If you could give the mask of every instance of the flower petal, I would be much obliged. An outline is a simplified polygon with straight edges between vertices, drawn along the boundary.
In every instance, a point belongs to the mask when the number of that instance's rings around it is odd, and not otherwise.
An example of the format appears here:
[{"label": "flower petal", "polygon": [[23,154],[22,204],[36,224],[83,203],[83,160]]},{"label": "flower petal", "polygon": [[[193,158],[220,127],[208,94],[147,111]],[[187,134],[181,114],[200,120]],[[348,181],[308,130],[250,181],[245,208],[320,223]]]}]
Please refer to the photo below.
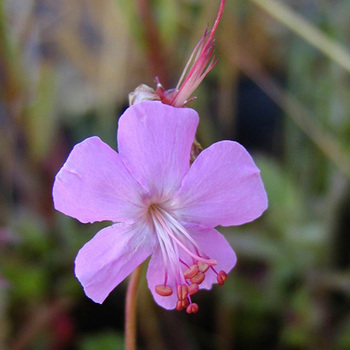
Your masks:
[{"label": "flower petal", "polygon": [[[188,231],[193,239],[197,242],[200,247],[207,256],[217,261],[217,263],[214,267],[217,273],[222,270],[228,274],[235,265],[237,260],[236,255],[224,236],[215,229],[211,228],[207,228],[196,225],[187,224],[185,227]],[[200,289],[210,289],[213,283],[217,283],[217,275],[210,267],[205,274],[205,280],[199,285]]]},{"label": "flower petal", "polygon": [[78,279],[84,288],[85,294],[94,301],[98,303],[102,303],[113,289],[122,281],[140,264],[151,254],[154,249],[155,243],[154,235],[148,230],[148,226],[120,224],[115,224],[100,231],[88,242],[81,248],[75,260],[75,274]]},{"label": "flower petal", "polygon": [[55,182],[53,188],[53,193],[54,205],[56,209],[65,214],[73,217],[84,223],[107,220],[117,222],[135,218],[139,215],[142,192],[142,189],[126,168],[117,153],[97,137],[91,137],[76,145],[70,154],[66,162],[56,176]]},{"label": "flower petal", "polygon": [[177,108],[154,101],[144,101],[129,107],[120,118],[118,130],[118,151],[124,162],[127,167],[136,179],[155,196],[166,198],[179,189],[182,180],[189,168],[190,152],[199,118],[197,114],[193,109],[185,108]]},{"label": "flower petal", "polygon": [[226,226],[243,224],[251,221],[260,216],[267,207],[267,196],[260,175],[260,171],[255,165],[252,158],[242,145],[232,141],[222,141],[214,144],[202,152],[195,161],[183,181],[178,194],[174,197],[172,205],[179,218],[185,222],[197,223],[205,226],[214,227],[218,225]]},{"label": "flower petal", "polygon": [[174,282],[174,278],[169,278],[167,285],[171,287],[173,291],[172,295],[166,297],[158,295],[155,291],[155,286],[164,284],[165,271],[164,264],[160,247],[158,245],[151,257],[148,268],[147,273],[147,278],[149,290],[150,290],[156,303],[162,307],[166,309],[175,309],[177,300],[176,287]]},{"label": "flower petal", "polygon": [[[213,228],[207,228],[191,224],[187,224],[185,227],[194,240],[197,242],[201,249],[209,258],[218,261],[214,268],[218,273],[221,269],[228,274],[235,265],[236,263],[236,256],[233,250],[223,235]],[[158,246],[152,256],[148,267],[147,276],[148,286],[156,303],[166,309],[174,309],[176,306],[177,298],[175,280],[170,274],[168,278],[167,285],[173,289],[173,295],[164,297],[159,295],[155,292],[155,286],[164,284],[165,271],[164,264],[160,248]],[[205,280],[199,285],[200,289],[210,289],[213,283],[217,283],[217,274],[210,268],[205,274]],[[193,259],[179,247],[180,259],[185,262],[190,266],[193,262]],[[181,264],[181,269],[183,273],[186,268],[185,265]]]}]

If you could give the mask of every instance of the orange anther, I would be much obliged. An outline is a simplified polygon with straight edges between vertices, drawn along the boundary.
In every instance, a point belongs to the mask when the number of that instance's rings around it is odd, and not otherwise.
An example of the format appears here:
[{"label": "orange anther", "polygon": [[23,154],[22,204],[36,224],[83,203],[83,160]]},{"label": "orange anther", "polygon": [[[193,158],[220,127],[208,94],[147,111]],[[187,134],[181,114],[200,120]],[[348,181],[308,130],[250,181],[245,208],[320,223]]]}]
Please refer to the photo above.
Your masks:
[{"label": "orange anther", "polygon": [[176,309],[177,311],[181,311],[183,309],[182,302],[183,301],[178,300],[176,304]]},{"label": "orange anther", "polygon": [[162,285],[158,285],[154,287],[156,288],[155,289],[156,293],[162,296],[168,296],[172,295],[173,291],[171,287],[169,286]]},{"label": "orange anther", "polygon": [[196,303],[191,303],[191,304],[187,306],[186,311],[188,314],[193,313],[199,312],[198,311],[199,307],[198,306]]},{"label": "orange anther", "polygon": [[224,283],[227,278],[227,275],[222,269],[217,276],[217,280],[219,285],[223,285]]},{"label": "orange anther", "polygon": [[198,284],[193,284],[195,283],[191,284],[188,288],[188,294],[191,295],[195,294],[199,289]]},{"label": "orange anther", "polygon": [[179,311],[180,311],[187,307],[189,303],[187,299],[183,300],[178,300],[176,306],[176,310]]},{"label": "orange anther", "polygon": [[189,303],[188,299],[186,299],[182,301],[183,308],[186,308],[189,304]]},{"label": "orange anther", "polygon": [[187,279],[189,279],[195,276],[199,270],[199,266],[197,265],[193,265],[191,266],[187,269],[184,272],[184,277]]},{"label": "orange anther", "polygon": [[202,283],[205,278],[205,276],[203,272],[198,272],[195,276],[191,278],[191,282],[195,284],[199,284]]},{"label": "orange anther", "polygon": [[199,271],[203,272],[203,273],[207,271],[209,268],[210,267],[209,264],[204,263],[200,261],[198,263]]},{"label": "orange anther", "polygon": [[182,285],[178,285],[177,288],[177,292],[178,300],[185,300],[187,298],[188,294],[188,289],[187,285],[183,284]]}]

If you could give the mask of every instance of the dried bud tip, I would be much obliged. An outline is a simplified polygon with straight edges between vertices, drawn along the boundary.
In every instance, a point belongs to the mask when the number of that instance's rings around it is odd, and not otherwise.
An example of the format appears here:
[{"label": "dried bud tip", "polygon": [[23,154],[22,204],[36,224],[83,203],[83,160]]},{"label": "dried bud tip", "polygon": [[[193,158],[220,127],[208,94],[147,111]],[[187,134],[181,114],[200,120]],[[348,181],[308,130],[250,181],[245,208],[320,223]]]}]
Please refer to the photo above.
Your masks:
[{"label": "dried bud tip", "polygon": [[130,106],[146,100],[152,101],[156,100],[160,100],[160,98],[157,94],[154,89],[144,84],[140,84],[133,92],[129,93],[129,104]]},{"label": "dried bud tip", "polygon": [[183,107],[193,100],[192,94],[197,88],[205,77],[213,68],[217,62],[214,56],[214,36],[223,12],[225,0],[220,0],[220,7],[215,21],[211,31],[205,31],[204,35],[197,44],[192,52],[175,89],[165,90],[157,79],[157,88],[156,92],[163,103],[171,105],[175,107]]}]

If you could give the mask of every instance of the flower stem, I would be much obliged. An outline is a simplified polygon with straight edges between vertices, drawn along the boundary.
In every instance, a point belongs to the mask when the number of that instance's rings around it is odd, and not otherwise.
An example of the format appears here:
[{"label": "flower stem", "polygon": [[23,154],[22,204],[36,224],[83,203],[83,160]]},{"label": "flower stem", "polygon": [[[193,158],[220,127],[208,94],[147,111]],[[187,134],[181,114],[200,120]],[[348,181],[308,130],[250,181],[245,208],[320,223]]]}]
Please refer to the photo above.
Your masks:
[{"label": "flower stem", "polygon": [[125,311],[125,350],[136,350],[136,301],[137,291],[141,275],[142,264],[135,269],[131,275],[128,285],[127,289]]}]

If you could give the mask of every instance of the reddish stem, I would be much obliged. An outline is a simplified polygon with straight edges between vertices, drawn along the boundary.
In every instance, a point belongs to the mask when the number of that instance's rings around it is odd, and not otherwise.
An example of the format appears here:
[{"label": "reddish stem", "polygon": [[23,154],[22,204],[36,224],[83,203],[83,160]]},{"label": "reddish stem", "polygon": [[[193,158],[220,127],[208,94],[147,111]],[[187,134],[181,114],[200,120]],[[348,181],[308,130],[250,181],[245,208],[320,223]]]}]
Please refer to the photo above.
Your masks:
[{"label": "reddish stem", "polygon": [[142,267],[141,265],[135,269],[131,275],[128,285],[127,289],[125,311],[125,350],[136,350],[136,307],[137,301],[136,299],[137,295],[137,291],[141,275]]}]

